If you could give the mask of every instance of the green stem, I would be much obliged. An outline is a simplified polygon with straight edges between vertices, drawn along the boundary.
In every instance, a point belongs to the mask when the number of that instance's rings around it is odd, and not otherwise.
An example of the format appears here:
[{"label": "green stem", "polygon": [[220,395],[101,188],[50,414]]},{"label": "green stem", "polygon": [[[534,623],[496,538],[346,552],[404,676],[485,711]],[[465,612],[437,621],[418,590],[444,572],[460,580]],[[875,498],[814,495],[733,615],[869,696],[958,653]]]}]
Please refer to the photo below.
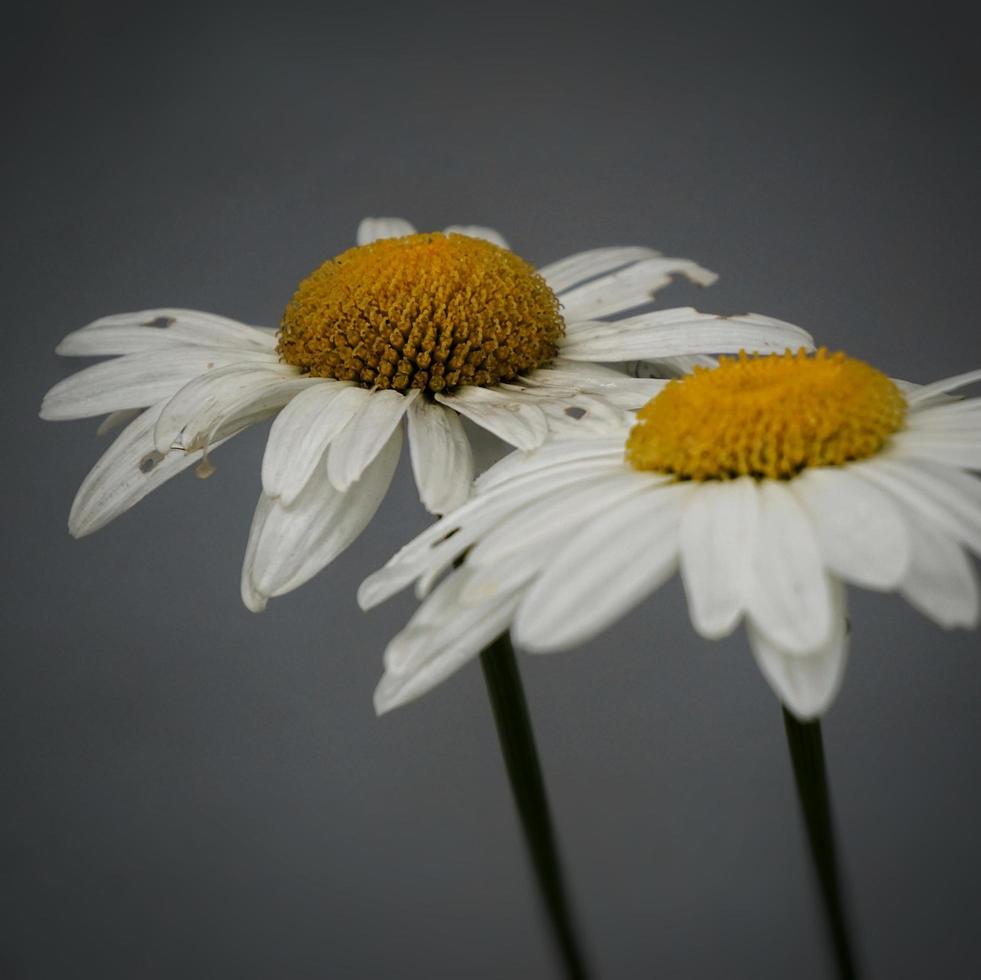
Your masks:
[{"label": "green stem", "polygon": [[567,977],[571,980],[586,980],[587,975],[568,900],[545,787],[524,692],[513,649],[508,634],[503,633],[481,653],[481,662],[495,719],[501,748],[532,864]]},{"label": "green stem", "polygon": [[784,708],[783,715],[797,789],[815,871],[820,889],[826,922],[834,949],[839,977],[843,980],[855,980],[858,976],[850,929],[843,898],[840,872],[836,853],[835,838],[821,730],[819,721],[801,722]]}]

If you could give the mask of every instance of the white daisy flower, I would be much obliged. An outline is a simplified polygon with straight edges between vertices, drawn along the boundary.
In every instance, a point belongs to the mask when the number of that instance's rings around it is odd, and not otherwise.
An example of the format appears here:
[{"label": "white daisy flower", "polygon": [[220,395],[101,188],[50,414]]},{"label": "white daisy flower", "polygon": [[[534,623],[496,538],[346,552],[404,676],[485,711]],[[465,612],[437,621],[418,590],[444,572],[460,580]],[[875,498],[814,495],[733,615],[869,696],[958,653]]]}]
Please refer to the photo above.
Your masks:
[{"label": "white daisy flower", "polygon": [[449,571],[385,651],[385,673],[375,695],[379,713],[405,703],[434,687],[510,626],[516,644],[537,653],[579,645],[608,627],[680,569],[693,626],[704,638],[726,637],[744,619],[755,660],[778,697],[801,720],[825,712],[840,686],[847,655],[845,584],[899,593],[942,627],[975,627],[979,612],[977,579],[965,549],[981,555],[981,482],[964,471],[981,470],[981,399],[955,400],[947,393],[981,378],[981,370],[921,387],[902,386],[860,361],[823,352],[722,359],[720,366],[671,381],[637,414],[635,423],[613,434],[551,441],[531,454],[512,454],[482,475],[470,500],[423,533],[362,584],[358,600],[367,610],[415,580],[421,598]]},{"label": "white daisy flower", "polygon": [[173,475],[196,463],[201,477],[212,471],[208,453],[236,433],[276,413],[262,464],[262,490],[251,529],[242,576],[242,598],[253,611],[305,582],[348,547],[371,519],[386,492],[400,454],[405,419],[413,471],[424,506],[442,514],[466,500],[474,473],[473,451],[461,419],[466,419],[514,447],[530,451],[549,434],[604,423],[651,397],[652,383],[593,363],[737,350],[742,346],[766,351],[810,339],[795,327],[752,316],[727,320],[686,309],[608,320],[647,302],[677,274],[706,285],[716,277],[688,260],[666,258],[645,247],[604,248],[581,253],[535,272],[491,229],[461,226],[422,236],[401,219],[365,219],[358,230],[358,246],[323,264],[298,286],[277,332],[194,310],[158,309],[106,317],[68,335],[56,350],[68,356],[116,356],[64,379],[45,396],[40,416],[59,421],[109,414],[105,427],[126,420],[129,424],[84,481],[71,508],[69,531],[79,537],[100,529]]}]

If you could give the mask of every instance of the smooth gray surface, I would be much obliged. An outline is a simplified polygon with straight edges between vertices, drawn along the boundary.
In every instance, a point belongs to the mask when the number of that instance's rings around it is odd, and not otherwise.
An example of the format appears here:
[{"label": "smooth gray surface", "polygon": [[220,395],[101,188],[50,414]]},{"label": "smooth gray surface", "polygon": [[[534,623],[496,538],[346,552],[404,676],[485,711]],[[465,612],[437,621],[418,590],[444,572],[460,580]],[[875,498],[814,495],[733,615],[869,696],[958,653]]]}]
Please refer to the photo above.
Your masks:
[{"label": "smooth gray surface", "polygon": [[[978,365],[978,37],[961,9],[822,8],[809,4],[546,7],[403,4],[257,8],[162,4],[144,11],[67,3],[9,12],[5,29],[3,462],[3,619],[0,975],[18,980],[199,978],[549,977],[553,974],[476,664],[419,703],[376,721],[370,704],[383,646],[414,605],[405,597],[366,617],[355,608],[354,586],[426,522],[405,467],[369,532],[323,576],[255,617],[239,604],[238,579],[265,433],[255,430],[219,452],[211,481],[182,475],[94,538],[73,542],[64,528],[74,490],[101,450],[92,423],[46,424],[35,417],[44,390],[75,367],[51,353],[61,335],[103,313],[178,304],[274,325],[298,278],[349,244],[361,215],[403,214],[425,228],[473,221],[500,226],[523,256],[540,263],[596,244],[649,243],[717,269],[724,278],[708,293],[675,287],[662,302],[783,316],[895,374],[925,381]],[[594,644],[556,658],[521,658],[578,907],[599,977],[828,978],[778,709],[740,637],[712,645],[692,635],[677,582]],[[837,811],[864,956],[872,977],[978,977],[981,679],[977,635],[943,633],[892,597],[852,594],[855,651],[843,693],[824,724]]]}]

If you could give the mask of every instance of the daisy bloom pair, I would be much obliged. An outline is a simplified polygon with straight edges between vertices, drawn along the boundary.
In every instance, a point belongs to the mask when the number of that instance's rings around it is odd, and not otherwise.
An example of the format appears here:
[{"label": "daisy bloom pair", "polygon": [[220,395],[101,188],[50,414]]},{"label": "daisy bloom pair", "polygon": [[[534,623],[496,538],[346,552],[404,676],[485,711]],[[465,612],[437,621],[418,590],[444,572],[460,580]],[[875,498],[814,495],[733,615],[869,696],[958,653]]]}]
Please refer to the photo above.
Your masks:
[{"label": "daisy bloom pair", "polygon": [[530,452],[551,436],[604,428],[647,401],[660,384],[605,367],[601,362],[653,361],[668,369],[694,356],[748,349],[770,351],[811,341],[796,327],[756,315],[728,318],[677,309],[631,316],[678,274],[706,286],[716,277],[691,261],[664,257],[647,247],[610,247],[583,252],[537,270],[513,253],[496,231],[469,226],[421,235],[402,219],[365,219],[358,229],[357,246],[324,263],[299,285],[276,331],[192,310],[157,309],[105,317],[68,335],[57,349],[62,355],[115,358],[83,369],[54,386],[42,402],[42,418],[64,420],[106,415],[103,429],[126,426],[83,482],[70,509],[69,528],[74,536],[91,534],[127,510],[152,490],[192,465],[200,477],[211,474],[210,452],[247,427],[275,415],[261,469],[262,488],[249,535],[241,582],[243,600],[252,611],[309,580],[353,542],[371,519],[387,491],[400,455],[405,424],[413,472],[422,503],[435,515],[448,512],[468,499],[475,470],[470,433],[481,429],[510,446]]},{"label": "daisy bloom pair", "polygon": [[942,627],[975,627],[979,616],[978,583],[967,550],[981,555],[981,482],[967,471],[981,470],[981,400],[951,397],[958,388],[981,380],[980,370],[920,387],[894,381],[859,360],[824,351],[723,359],[715,368],[698,367],[682,378],[658,382],[661,389],[632,419],[606,432],[552,440],[530,453],[512,453],[479,477],[473,497],[415,539],[361,586],[360,605],[370,608],[414,581],[423,604],[385,652],[385,672],[374,699],[381,713],[430,691],[508,628],[519,646],[536,653],[562,650],[593,638],[680,570],[693,626],[704,638],[723,638],[744,621],[754,658],[779,699],[800,719],[816,718],[827,709],[840,686],[848,654],[845,586],[897,592]]}]

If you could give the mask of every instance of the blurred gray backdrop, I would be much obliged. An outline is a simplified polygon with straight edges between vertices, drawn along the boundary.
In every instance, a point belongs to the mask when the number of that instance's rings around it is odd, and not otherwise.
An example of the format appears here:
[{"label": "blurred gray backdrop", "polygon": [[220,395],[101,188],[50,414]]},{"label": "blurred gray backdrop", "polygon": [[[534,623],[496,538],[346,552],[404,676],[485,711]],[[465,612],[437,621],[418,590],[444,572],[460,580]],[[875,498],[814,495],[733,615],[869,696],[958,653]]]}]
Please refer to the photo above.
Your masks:
[{"label": "blurred gray backdrop", "polygon": [[[220,451],[209,482],[184,474],[90,540],[71,541],[65,524],[74,489],[105,446],[92,423],[47,424],[36,418],[43,391],[78,366],[53,356],[60,336],[100,315],[160,305],[190,306],[274,326],[298,279],[349,244],[362,215],[403,215],[425,229],[470,222],[496,225],[536,264],[596,245],[642,243],[698,260],[723,276],[709,293],[675,286],[661,303],[781,316],[897,375],[923,382],[979,364],[978,42],[966,8],[798,4],[483,5],[377,2],[362,4],[8,4],[3,42],[3,515],[3,619],[0,975],[6,978],[551,978],[555,971],[527,869],[478,667],[474,663],[422,701],[377,721],[370,706],[384,644],[414,607],[409,596],[364,616],[353,601],[356,584],[426,523],[405,465],[372,528],[325,574],[255,617],[238,600],[239,567],[258,486],[264,431],[253,431]],[[596,641],[564,656],[520,657],[585,938],[599,978],[828,978],[830,967],[809,875],[778,706],[752,662],[742,635],[711,645],[692,634],[677,582]],[[979,977],[981,662],[976,635],[943,633],[892,596],[853,594],[853,663],[825,731],[848,882],[870,977]]]}]

